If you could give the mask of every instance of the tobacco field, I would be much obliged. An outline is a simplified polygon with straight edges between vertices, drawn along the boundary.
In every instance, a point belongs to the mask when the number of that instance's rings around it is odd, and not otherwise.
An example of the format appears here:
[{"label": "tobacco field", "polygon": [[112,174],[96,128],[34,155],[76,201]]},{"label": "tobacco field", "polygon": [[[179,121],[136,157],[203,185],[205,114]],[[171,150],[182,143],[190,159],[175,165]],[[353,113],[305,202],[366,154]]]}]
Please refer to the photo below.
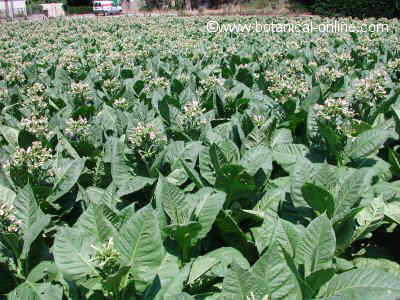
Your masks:
[{"label": "tobacco field", "polygon": [[[47,300],[73,299],[160,300],[276,300],[280,299],[371,300],[400,300],[400,142],[400,25],[398,20],[368,19],[362,22],[388,24],[390,31],[358,33],[207,32],[206,23],[216,19],[220,24],[287,23],[294,20],[283,17],[165,17],[143,18],[118,17],[114,18],[81,18],[0,24],[0,299]],[[315,24],[334,20],[313,17]],[[340,20],[360,25],[361,21],[349,18]],[[295,22],[310,22],[307,17]]]}]

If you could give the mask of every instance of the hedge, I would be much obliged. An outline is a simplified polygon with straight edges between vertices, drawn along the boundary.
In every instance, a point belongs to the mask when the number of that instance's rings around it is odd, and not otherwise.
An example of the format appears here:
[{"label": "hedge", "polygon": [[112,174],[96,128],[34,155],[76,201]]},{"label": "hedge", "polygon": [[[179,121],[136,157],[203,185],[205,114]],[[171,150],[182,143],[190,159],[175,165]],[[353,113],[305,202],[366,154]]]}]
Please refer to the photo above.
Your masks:
[{"label": "hedge", "polygon": [[315,12],[321,15],[342,15],[358,17],[385,17],[392,18],[400,16],[400,0],[314,0],[312,6]]}]

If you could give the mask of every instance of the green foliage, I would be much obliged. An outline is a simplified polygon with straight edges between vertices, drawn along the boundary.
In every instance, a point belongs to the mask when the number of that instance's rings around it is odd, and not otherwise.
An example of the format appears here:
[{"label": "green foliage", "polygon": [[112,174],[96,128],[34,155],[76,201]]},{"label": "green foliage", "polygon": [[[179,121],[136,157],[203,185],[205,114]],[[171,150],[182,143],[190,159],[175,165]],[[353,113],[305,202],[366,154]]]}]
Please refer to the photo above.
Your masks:
[{"label": "green foliage", "polygon": [[[326,34],[316,33],[210,33],[204,30],[208,21],[217,19],[220,24],[290,22],[286,19],[265,17],[205,18],[121,18],[105,18],[102,23],[89,19],[73,19],[0,25],[0,298],[17,299],[215,300],[320,299],[396,299],[400,297],[400,259],[396,242],[400,223],[400,156],[399,152],[400,114],[400,24],[395,21],[383,20],[391,29],[384,33],[369,32]],[[355,19],[339,19],[357,26],[362,24]],[[312,19],[317,25],[328,20]]]},{"label": "green foliage", "polygon": [[316,13],[323,15],[341,15],[357,17],[386,17],[390,18],[397,17],[399,14],[400,5],[398,0],[357,0],[353,1],[341,0],[315,0],[312,6]]}]

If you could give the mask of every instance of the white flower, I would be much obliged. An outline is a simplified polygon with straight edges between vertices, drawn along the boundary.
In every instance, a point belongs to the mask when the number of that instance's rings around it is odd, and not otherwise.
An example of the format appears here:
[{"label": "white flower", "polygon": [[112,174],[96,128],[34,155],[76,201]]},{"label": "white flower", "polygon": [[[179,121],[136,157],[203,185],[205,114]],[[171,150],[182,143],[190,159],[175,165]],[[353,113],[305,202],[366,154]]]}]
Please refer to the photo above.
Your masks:
[{"label": "white flower", "polygon": [[160,88],[165,89],[169,86],[169,81],[166,79],[162,77],[156,77],[156,78],[149,80],[148,84],[145,86],[144,91],[146,93],[148,93]]},{"label": "white flower", "polygon": [[165,144],[167,140],[165,136],[154,126],[150,123],[145,125],[142,123],[138,123],[136,127],[132,128],[128,136],[128,141],[138,153],[142,156],[147,158],[152,156],[159,151],[161,147]]},{"label": "white flower", "polygon": [[121,87],[121,83],[116,79],[114,78],[112,79],[108,79],[103,82],[103,88],[110,93],[113,93],[111,94],[118,92]]},{"label": "white flower", "polygon": [[79,98],[81,100],[91,100],[92,98],[92,96],[90,88],[88,84],[80,82],[76,83],[75,82],[71,84],[70,93],[73,97]]},{"label": "white flower", "polygon": [[24,128],[26,130],[39,137],[41,137],[48,138],[52,133],[49,129],[47,117],[43,116],[39,117],[39,118],[33,114],[30,118],[25,118],[21,120],[21,124]]},{"label": "white flower", "polygon": [[67,128],[65,129],[65,133],[68,137],[73,138],[84,138],[88,136],[89,134],[90,125],[88,123],[87,119],[80,116],[79,117],[76,121],[72,118],[69,118],[66,122]]},{"label": "white flower", "polygon": [[42,142],[36,141],[31,144],[33,145],[26,149],[22,148],[17,148],[11,157],[9,164],[11,168],[18,168],[22,167],[26,169],[26,171],[30,174],[41,172],[41,169],[44,165],[46,163],[53,158],[53,156],[50,149],[42,147]]},{"label": "white flower", "polygon": [[128,107],[128,103],[126,99],[124,98],[119,98],[115,100],[113,104],[114,104],[114,106],[120,109],[126,109]]},{"label": "white flower", "polygon": [[21,224],[22,226],[22,221],[20,220],[14,215],[15,212],[14,205],[4,204],[0,206],[0,230],[5,230],[9,232],[10,233],[15,233],[19,231]]},{"label": "white flower", "polygon": [[201,79],[200,83],[204,88],[206,90],[217,87],[218,86],[223,86],[224,84],[224,80],[223,78],[219,78],[213,75],[212,75],[202,80]]},{"label": "white flower", "polygon": [[252,114],[251,117],[252,120],[254,121],[255,125],[259,127],[263,125],[266,121],[266,117],[262,115],[258,114]]}]

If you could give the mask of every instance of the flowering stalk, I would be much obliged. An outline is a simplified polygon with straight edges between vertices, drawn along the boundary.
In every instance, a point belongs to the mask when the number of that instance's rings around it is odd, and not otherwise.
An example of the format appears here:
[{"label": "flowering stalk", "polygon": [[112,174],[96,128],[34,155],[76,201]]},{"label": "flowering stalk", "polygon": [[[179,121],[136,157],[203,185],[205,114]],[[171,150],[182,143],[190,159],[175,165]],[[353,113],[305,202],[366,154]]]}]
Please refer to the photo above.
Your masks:
[{"label": "flowering stalk", "polygon": [[17,219],[14,213],[15,213],[15,209],[13,205],[2,204],[1,206],[0,204],[0,231],[3,231],[11,233],[17,233],[20,229],[20,227],[22,223],[22,221]]},{"label": "flowering stalk", "polygon": [[64,130],[66,136],[73,140],[82,140],[86,139],[89,135],[90,126],[88,123],[87,119],[80,116],[79,117],[76,121],[72,118],[68,119],[66,122],[67,128],[66,126],[65,132]]},{"label": "flowering stalk", "polygon": [[138,123],[138,125],[132,129],[128,136],[128,140],[131,145],[136,152],[144,159],[148,159],[152,157],[161,150],[162,146],[166,144],[167,140],[166,136],[161,133],[154,125],[148,124]]}]

